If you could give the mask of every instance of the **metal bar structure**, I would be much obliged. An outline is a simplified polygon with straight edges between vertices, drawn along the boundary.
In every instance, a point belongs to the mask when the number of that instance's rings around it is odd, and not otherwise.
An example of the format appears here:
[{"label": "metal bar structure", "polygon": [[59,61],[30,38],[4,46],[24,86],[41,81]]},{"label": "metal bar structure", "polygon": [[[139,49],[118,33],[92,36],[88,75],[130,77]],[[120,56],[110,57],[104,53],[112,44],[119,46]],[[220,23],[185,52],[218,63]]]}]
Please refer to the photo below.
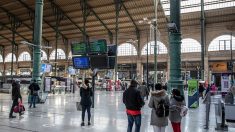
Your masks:
[{"label": "metal bar structure", "polygon": [[181,28],[180,21],[180,3],[182,3],[178,0],[170,0],[170,22],[176,23],[175,24],[177,29],[176,29],[177,31],[169,33],[169,38],[170,46],[169,44],[170,68],[170,78],[168,82],[169,91],[170,90],[174,88],[175,88],[179,89],[182,95],[184,95],[183,88],[183,82],[181,78],[181,31],[180,26]]},{"label": "metal bar structure", "polygon": [[34,28],[35,26],[34,35],[34,39],[33,43],[37,46],[34,46],[34,50],[33,51],[34,55],[33,60],[33,72],[32,81],[35,80],[38,82],[40,87],[41,80],[40,75],[41,59],[40,59],[41,57],[41,53],[40,48],[42,40],[42,26],[43,10],[43,0],[36,0],[35,3],[35,19]]},{"label": "metal bar structure", "polygon": [[234,80],[233,67],[234,69],[233,64],[234,66],[233,57],[233,46],[232,48],[233,44],[233,38],[232,40],[233,36],[232,32],[231,31],[230,45],[230,51],[231,55],[230,59],[231,63],[231,86],[235,85],[234,84]]},{"label": "metal bar structure", "polygon": [[205,63],[204,65],[205,50],[205,17],[204,4],[204,0],[201,0],[201,69],[200,67],[201,73],[201,79],[204,80],[204,67]]},{"label": "metal bar structure", "polygon": [[[17,0],[19,3],[23,5],[23,7],[24,7],[28,10],[29,14],[30,15],[34,14],[35,11],[34,9],[28,6],[25,2],[21,0]],[[55,31],[56,31],[56,28],[49,23],[49,22],[44,19],[43,20],[44,24],[45,23]],[[67,39],[67,37],[59,31],[59,33],[62,37],[63,38]],[[32,15],[34,16],[36,15]]]},{"label": "metal bar structure", "polygon": [[[149,44],[148,46],[149,40],[149,35],[147,31],[147,60],[146,64],[147,62],[146,67],[146,78],[147,84],[147,88],[150,92],[149,85],[149,75],[148,77],[149,73]],[[148,97],[148,96],[147,95],[147,97]]]},{"label": "metal bar structure", "polygon": [[137,51],[139,57],[141,55],[140,48],[140,31],[138,27],[133,18],[126,7],[124,3],[122,3],[122,6],[127,15],[132,22],[135,27],[137,40],[138,40],[138,53]]},{"label": "metal bar structure", "polygon": [[[122,4],[121,0],[114,0],[115,4],[116,17],[115,20],[116,20],[115,23],[116,23],[115,26],[115,43],[118,48],[118,38],[119,29],[118,31],[119,27],[118,23],[119,19],[119,15],[122,5]],[[116,85],[117,77],[118,68],[117,59],[117,54],[116,53],[115,67],[115,75],[114,73],[115,77],[115,83]],[[116,52],[117,53],[118,52],[117,49],[118,49],[117,47]],[[116,86],[115,89],[116,91]]]},{"label": "metal bar structure", "polygon": [[[89,8],[88,9],[88,5],[87,0],[81,0],[80,3],[82,9],[83,23],[83,30],[86,34],[86,23],[89,16],[91,12]],[[89,44],[89,36],[88,36],[85,34],[83,34],[83,41],[87,44]]]},{"label": "metal bar structure", "polygon": [[54,68],[54,75],[57,76],[57,54],[58,56],[57,52],[58,46],[59,32],[59,28],[60,22],[64,19],[64,15],[62,11],[61,13],[61,10],[56,7],[52,2],[51,5],[51,6],[53,10],[53,12],[55,16],[56,21],[55,30],[56,32],[55,39],[56,37],[55,42],[55,58],[54,63],[55,61]]},{"label": "metal bar structure", "polygon": [[153,27],[154,29],[153,28],[154,32],[154,88],[156,83],[157,83],[157,12],[158,0],[154,0],[154,4],[155,16],[155,21],[153,23]]},{"label": "metal bar structure", "polygon": [[[0,9],[6,13],[8,13],[6,14],[10,17],[14,17],[15,18],[20,22],[21,22],[21,24],[33,31],[34,29],[27,24],[22,22],[22,20],[20,19],[12,13],[11,13],[6,9],[2,7],[0,7]],[[49,39],[48,41],[46,37],[43,37],[44,40],[49,42]]]},{"label": "metal bar structure", "polygon": [[89,10],[97,19],[98,21],[99,19],[99,21],[102,25],[107,31],[109,36],[110,42],[111,43],[113,43],[113,33],[112,32],[107,26],[101,19],[98,15],[91,7],[88,3],[86,3]]},{"label": "metal bar structure", "polygon": [[64,17],[68,19],[73,25],[77,27],[82,34],[88,36],[86,32],[83,31],[81,27],[77,24],[76,25],[76,21],[75,23],[63,10],[52,0],[49,0],[54,7],[58,9],[56,10],[58,10],[62,13]]}]

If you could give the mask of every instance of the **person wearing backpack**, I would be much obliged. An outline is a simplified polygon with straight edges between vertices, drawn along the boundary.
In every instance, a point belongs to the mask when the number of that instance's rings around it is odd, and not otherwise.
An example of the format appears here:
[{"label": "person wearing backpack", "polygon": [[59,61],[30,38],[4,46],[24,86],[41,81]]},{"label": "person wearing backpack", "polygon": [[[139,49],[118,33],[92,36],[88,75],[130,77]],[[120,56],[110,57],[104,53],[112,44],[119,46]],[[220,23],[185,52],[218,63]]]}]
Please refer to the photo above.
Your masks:
[{"label": "person wearing backpack", "polygon": [[179,90],[177,89],[173,89],[172,91],[172,95],[170,99],[170,108],[169,119],[171,122],[173,129],[174,132],[181,132],[181,123],[182,115],[181,117],[182,107],[183,109],[185,105],[185,101],[183,96],[181,95]]},{"label": "person wearing backpack", "polygon": [[141,109],[144,105],[145,104],[142,98],[141,97],[140,92],[137,88],[137,81],[133,80],[131,80],[129,88],[124,91],[123,96],[123,103],[124,103],[126,107],[126,111],[128,119],[128,125],[127,132],[132,132],[132,128],[134,123],[135,123],[135,132],[140,132],[141,122]]},{"label": "person wearing backpack", "polygon": [[149,92],[145,82],[143,82],[142,85],[139,86],[138,89],[140,92],[142,99],[144,100],[145,97],[148,99]]},{"label": "person wearing backpack", "polygon": [[92,98],[91,98],[93,95],[93,93],[88,79],[85,79],[84,83],[86,84],[82,84],[80,91],[81,100],[80,104],[81,102],[82,110],[82,121],[81,126],[85,126],[84,120],[85,118],[85,113],[87,110],[88,116],[88,126],[92,125],[91,124],[90,120],[91,118],[91,113],[90,109],[92,104]]},{"label": "person wearing backpack", "polygon": [[153,91],[151,94],[150,100],[148,105],[149,105],[150,108],[152,108],[151,115],[151,120],[150,125],[152,125],[154,130],[154,132],[165,132],[165,129],[168,124],[169,107],[170,101],[169,103],[169,98],[166,92],[162,87],[162,85],[158,83],[158,84],[155,85],[155,90],[157,91]]},{"label": "person wearing backpack", "polygon": [[32,80],[34,81],[30,84],[29,88],[30,94],[30,101],[31,99],[29,108],[31,108],[32,107],[32,103],[34,108],[36,108],[36,99],[38,96],[38,90],[40,90],[40,88],[38,84],[37,85],[36,80]]}]

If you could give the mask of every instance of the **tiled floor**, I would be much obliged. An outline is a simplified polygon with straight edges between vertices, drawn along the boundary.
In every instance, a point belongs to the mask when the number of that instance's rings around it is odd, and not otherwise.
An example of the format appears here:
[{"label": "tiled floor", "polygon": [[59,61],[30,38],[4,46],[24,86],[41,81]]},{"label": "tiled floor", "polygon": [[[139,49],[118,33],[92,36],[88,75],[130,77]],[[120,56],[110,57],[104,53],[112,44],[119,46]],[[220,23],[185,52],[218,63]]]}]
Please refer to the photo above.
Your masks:
[{"label": "tiled floor", "polygon": [[[49,96],[45,104],[38,104],[37,108],[31,109],[27,108],[27,103],[26,96],[24,96],[24,102],[27,109],[23,116],[23,118],[9,119],[8,116],[11,103],[10,99],[10,95],[4,94],[0,94],[0,132],[29,132],[33,131],[46,132],[125,132],[127,127],[127,121],[125,112],[125,108],[122,102],[122,92],[115,92],[97,91],[96,94],[95,104],[95,108],[92,112],[94,116],[93,121],[94,125],[90,127],[87,126],[83,127],[80,126],[81,120],[81,112],[76,111],[75,102],[79,100],[78,94],[59,95],[55,95]],[[205,118],[205,105],[200,105],[199,109],[190,109],[188,115],[183,119],[182,124],[182,130],[185,132],[215,132],[215,123],[214,108],[212,105],[209,130],[204,130]],[[146,105],[143,110],[141,132],[153,132],[152,126],[150,126],[150,115],[151,111]],[[166,132],[173,132],[169,122]],[[228,132],[235,132],[235,129],[230,127]]]}]

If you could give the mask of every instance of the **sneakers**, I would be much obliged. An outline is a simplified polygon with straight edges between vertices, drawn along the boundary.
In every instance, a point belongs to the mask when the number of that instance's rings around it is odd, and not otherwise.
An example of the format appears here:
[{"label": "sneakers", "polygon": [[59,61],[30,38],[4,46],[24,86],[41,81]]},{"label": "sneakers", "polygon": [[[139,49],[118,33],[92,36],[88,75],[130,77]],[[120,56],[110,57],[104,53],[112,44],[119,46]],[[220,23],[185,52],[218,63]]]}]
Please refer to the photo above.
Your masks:
[{"label": "sneakers", "polygon": [[16,116],[9,116],[9,118],[16,118]]},{"label": "sneakers", "polygon": [[88,122],[88,126],[92,125],[90,124],[92,123]]},{"label": "sneakers", "polygon": [[85,123],[83,122],[82,121],[81,126],[85,126]]}]

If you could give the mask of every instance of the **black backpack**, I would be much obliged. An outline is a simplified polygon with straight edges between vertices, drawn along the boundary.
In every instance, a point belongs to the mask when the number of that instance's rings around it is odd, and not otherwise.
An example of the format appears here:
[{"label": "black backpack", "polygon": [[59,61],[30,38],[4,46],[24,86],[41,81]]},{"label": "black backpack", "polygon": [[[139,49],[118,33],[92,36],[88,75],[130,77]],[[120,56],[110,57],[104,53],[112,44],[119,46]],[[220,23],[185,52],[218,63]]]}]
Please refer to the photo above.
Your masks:
[{"label": "black backpack", "polygon": [[169,105],[167,104],[166,103],[164,99],[160,100],[156,108],[155,107],[156,115],[159,117],[167,117],[169,114]]}]

